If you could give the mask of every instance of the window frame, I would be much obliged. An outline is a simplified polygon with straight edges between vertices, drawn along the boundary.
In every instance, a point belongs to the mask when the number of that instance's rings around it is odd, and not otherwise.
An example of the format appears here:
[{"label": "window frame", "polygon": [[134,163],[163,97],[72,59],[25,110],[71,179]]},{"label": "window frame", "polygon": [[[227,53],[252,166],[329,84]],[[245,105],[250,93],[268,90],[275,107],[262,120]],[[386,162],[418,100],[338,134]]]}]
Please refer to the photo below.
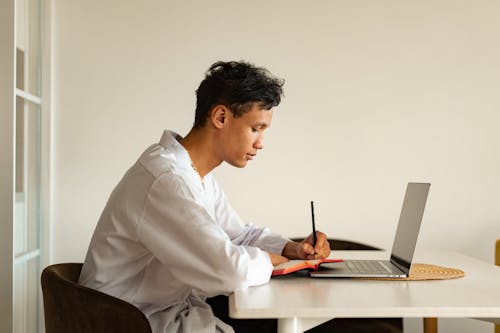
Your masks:
[{"label": "window frame", "polygon": [[[0,251],[4,254],[0,256],[0,291],[2,295],[0,299],[0,332],[12,332],[14,328],[14,271],[16,262],[23,261],[27,262],[34,257],[39,257],[38,277],[36,282],[38,291],[38,323],[39,331],[44,332],[43,309],[43,300],[39,280],[41,270],[52,262],[52,127],[52,78],[53,74],[52,57],[53,50],[52,37],[52,0],[40,0],[40,74],[40,89],[39,96],[34,96],[16,88],[16,0],[2,0],[0,4],[0,39],[2,43],[0,50],[0,158],[2,162],[0,166]],[[40,203],[39,208],[40,222],[38,236],[40,240],[38,250],[28,252],[16,258],[14,251],[14,228],[16,193],[15,183],[16,177],[16,149],[15,145],[16,131],[16,100],[17,96],[27,101],[34,102],[40,106],[40,177]]]}]

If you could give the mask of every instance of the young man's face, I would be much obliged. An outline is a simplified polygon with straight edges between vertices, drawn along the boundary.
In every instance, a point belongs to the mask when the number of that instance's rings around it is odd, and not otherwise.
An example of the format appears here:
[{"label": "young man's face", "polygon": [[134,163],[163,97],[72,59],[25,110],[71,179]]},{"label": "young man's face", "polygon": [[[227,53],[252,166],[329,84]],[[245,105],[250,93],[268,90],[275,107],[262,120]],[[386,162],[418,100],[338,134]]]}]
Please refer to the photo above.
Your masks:
[{"label": "young man's face", "polygon": [[273,110],[267,110],[261,109],[255,105],[251,110],[239,117],[234,117],[233,113],[229,112],[225,119],[225,123],[222,134],[222,159],[233,166],[240,167],[245,167],[248,161],[256,157],[258,150],[263,149],[263,139],[265,130],[270,126],[273,114]]}]

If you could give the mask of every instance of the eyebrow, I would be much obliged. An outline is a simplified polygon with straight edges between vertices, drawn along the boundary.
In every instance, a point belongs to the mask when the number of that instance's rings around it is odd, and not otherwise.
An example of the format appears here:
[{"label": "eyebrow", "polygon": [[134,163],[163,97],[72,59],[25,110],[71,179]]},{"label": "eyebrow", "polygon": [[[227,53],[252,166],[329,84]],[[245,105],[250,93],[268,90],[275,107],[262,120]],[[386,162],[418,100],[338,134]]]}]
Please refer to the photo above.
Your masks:
[{"label": "eyebrow", "polygon": [[261,127],[259,128],[264,129],[270,126],[270,125],[264,122],[260,122],[256,123],[252,126],[255,127]]}]

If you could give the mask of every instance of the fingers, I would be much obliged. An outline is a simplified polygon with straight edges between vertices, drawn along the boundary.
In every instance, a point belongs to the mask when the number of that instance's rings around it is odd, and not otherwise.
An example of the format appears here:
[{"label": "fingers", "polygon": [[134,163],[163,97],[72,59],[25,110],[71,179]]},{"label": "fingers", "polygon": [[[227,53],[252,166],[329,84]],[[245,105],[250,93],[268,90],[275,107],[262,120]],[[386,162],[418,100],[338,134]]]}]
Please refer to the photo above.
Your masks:
[{"label": "fingers", "polygon": [[300,245],[299,258],[311,260],[320,258],[318,255],[318,253],[312,245],[311,243],[307,243],[305,239]]},{"label": "fingers", "polygon": [[330,251],[330,246],[326,235],[320,231],[316,231],[316,239],[317,239],[315,247],[314,245],[314,250],[316,254],[318,259],[322,259],[327,257],[330,255],[331,249]]},{"label": "fingers", "polygon": [[[308,242],[305,241],[300,244],[301,250],[305,256],[310,255],[314,257],[315,253],[315,250],[312,244]],[[310,259],[309,257],[308,259]]]},{"label": "fingers", "polygon": [[330,254],[330,248],[328,240],[326,235],[320,231],[316,231],[316,243],[314,247],[313,240],[313,235],[311,234],[307,237],[302,242],[298,244],[297,251],[298,257],[301,259],[309,259],[307,260],[316,259],[320,259],[327,258]]}]

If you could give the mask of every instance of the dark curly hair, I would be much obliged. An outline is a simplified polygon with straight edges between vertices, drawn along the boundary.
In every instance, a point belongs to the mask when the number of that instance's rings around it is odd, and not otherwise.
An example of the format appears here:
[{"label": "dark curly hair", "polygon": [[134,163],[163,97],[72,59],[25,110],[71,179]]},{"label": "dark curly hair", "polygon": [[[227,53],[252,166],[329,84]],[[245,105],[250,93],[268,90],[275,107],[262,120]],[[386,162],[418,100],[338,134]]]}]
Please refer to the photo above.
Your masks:
[{"label": "dark curly hair", "polygon": [[274,77],[266,68],[258,67],[243,61],[238,62],[234,61],[226,62],[220,61],[213,64],[207,71],[204,79],[196,91],[197,99],[194,128],[200,128],[204,126],[209,113],[214,106],[219,105],[224,105],[229,108],[236,118],[251,110],[253,106],[257,103],[258,107],[268,110],[276,106],[280,103],[283,90],[284,80]]}]

